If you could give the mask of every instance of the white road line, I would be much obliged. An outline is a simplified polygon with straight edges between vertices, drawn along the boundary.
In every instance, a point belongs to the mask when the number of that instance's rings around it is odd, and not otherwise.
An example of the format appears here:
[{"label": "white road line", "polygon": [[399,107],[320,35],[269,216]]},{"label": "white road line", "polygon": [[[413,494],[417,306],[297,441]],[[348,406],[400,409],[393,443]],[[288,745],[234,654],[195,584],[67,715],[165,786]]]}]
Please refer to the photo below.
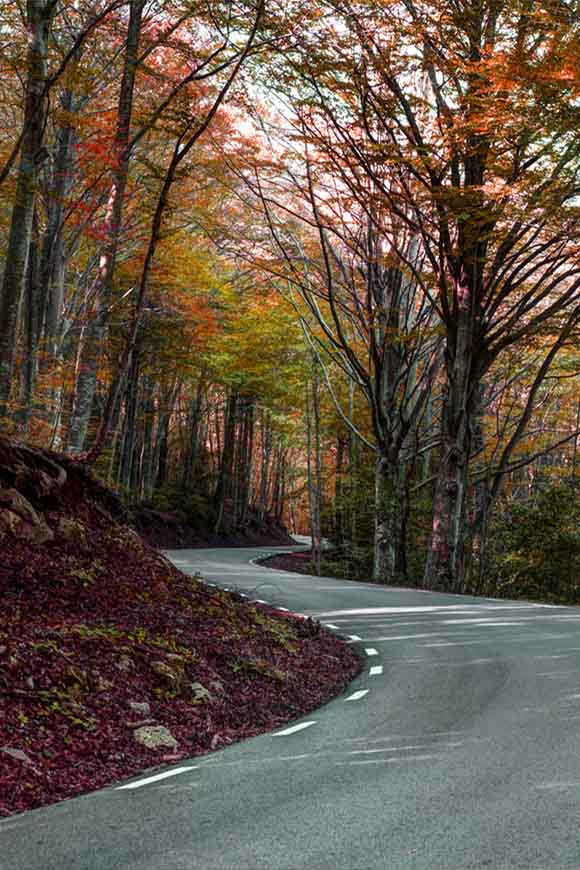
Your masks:
[{"label": "white road line", "polygon": [[370,690],[366,689],[364,690],[359,690],[352,694],[352,695],[345,699],[346,702],[359,700],[368,694]]},{"label": "white road line", "polygon": [[382,664],[377,666],[373,666],[370,668],[369,675],[370,676],[382,675],[383,673],[383,668]]},{"label": "white road line", "polygon": [[374,656],[378,655],[378,651],[374,648],[365,648],[365,652],[367,656]]},{"label": "white road line", "polygon": [[268,603],[264,600],[260,599],[254,599],[255,603],[259,603],[266,604]]},{"label": "white road line", "polygon": [[324,623],[324,625],[328,628],[336,630],[338,630],[338,626],[334,624],[330,623]]},{"label": "white road line", "polygon": [[362,638],[356,635],[348,635],[349,639],[352,641],[361,641],[362,639]]},{"label": "white road line", "polygon": [[279,737],[283,736],[287,736],[305,729],[315,724],[315,721],[308,721],[290,727],[272,735]]},{"label": "white road line", "polygon": [[166,779],[198,768],[194,766],[188,766],[173,769],[156,775],[151,776],[139,781],[120,786],[115,790],[126,790],[139,788],[148,784]]},{"label": "white road line", "polygon": [[277,607],[276,609],[280,611],[286,612],[290,612],[287,608],[283,607]]}]

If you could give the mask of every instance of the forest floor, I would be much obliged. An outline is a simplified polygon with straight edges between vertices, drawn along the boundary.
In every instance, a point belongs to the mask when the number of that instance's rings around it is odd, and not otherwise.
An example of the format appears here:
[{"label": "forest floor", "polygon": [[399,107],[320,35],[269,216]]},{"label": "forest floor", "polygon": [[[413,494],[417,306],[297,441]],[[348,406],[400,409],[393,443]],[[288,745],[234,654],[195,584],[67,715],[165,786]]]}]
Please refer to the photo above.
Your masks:
[{"label": "forest floor", "polygon": [[50,803],[111,784],[142,771],[215,750],[246,737],[269,731],[314,709],[342,692],[362,667],[355,651],[314,622],[247,601],[236,594],[207,586],[202,578],[183,575],[133,530],[117,497],[71,459],[0,440],[0,815],[5,816]]},{"label": "forest floor", "polygon": [[257,561],[257,564],[273,569],[282,570],[304,574],[313,574],[311,560],[312,556],[311,551],[301,551],[299,552],[278,554],[271,556],[267,556]]},{"label": "forest floor", "polygon": [[250,510],[243,531],[233,531],[227,504],[222,530],[218,535],[210,528],[191,525],[178,511],[161,511],[150,508],[143,508],[136,513],[135,525],[140,534],[150,545],[159,549],[202,548],[258,546],[283,546],[296,544],[285,528],[269,515],[260,518],[255,511]]}]

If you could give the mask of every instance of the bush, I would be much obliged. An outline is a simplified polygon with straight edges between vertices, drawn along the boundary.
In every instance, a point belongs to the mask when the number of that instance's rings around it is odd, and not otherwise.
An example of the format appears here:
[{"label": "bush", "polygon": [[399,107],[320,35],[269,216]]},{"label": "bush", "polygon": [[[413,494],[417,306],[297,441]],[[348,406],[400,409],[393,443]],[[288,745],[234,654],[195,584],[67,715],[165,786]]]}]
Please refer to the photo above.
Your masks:
[{"label": "bush", "polygon": [[534,500],[526,503],[504,502],[497,512],[490,529],[488,559],[486,574],[486,592],[506,597],[520,597],[567,602],[580,602],[580,489],[574,480],[550,486],[537,493]]}]

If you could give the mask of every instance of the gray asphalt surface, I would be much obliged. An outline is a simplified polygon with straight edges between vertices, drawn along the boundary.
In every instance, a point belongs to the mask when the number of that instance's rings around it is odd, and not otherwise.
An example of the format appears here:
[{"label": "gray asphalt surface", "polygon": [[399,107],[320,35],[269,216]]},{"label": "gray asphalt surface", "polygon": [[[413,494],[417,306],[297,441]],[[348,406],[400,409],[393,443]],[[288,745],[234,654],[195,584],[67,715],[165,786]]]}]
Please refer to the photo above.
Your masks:
[{"label": "gray asphalt surface", "polygon": [[[341,635],[358,635],[357,647],[377,651],[366,657],[365,670],[344,695],[302,720],[315,723],[289,735],[265,734],[202,758],[178,764],[194,768],[169,778],[131,789],[110,788],[0,822],[0,867],[4,870],[334,870],[466,870],[473,868],[545,870],[580,869],[580,609],[433,594],[289,574],[249,565],[249,559],[266,550],[177,550],[170,555],[182,570],[203,573],[210,581],[334,624]],[[365,690],[369,692],[355,700],[346,699]]]}]

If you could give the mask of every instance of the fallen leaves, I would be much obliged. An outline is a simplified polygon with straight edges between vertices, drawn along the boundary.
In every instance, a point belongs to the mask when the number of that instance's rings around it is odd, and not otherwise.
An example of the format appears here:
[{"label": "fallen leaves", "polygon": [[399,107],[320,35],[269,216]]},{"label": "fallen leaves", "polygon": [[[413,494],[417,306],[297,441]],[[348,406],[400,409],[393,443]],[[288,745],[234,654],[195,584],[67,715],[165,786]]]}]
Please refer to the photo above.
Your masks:
[{"label": "fallen leaves", "polygon": [[[42,512],[50,529],[70,528],[69,521],[88,531],[90,553],[83,535],[60,536],[39,546],[13,538],[3,546],[0,581],[0,748],[0,815],[8,815],[98,788],[164,762],[200,755],[280,725],[320,705],[342,690],[361,668],[352,649],[321,629],[318,623],[247,602],[235,594],[208,588],[199,578],[184,576],[145,543],[136,547],[133,532],[124,523],[113,495],[69,464],[63,487],[42,495]],[[133,737],[139,728],[157,729],[156,734],[170,734],[163,746],[141,745]]]}]

